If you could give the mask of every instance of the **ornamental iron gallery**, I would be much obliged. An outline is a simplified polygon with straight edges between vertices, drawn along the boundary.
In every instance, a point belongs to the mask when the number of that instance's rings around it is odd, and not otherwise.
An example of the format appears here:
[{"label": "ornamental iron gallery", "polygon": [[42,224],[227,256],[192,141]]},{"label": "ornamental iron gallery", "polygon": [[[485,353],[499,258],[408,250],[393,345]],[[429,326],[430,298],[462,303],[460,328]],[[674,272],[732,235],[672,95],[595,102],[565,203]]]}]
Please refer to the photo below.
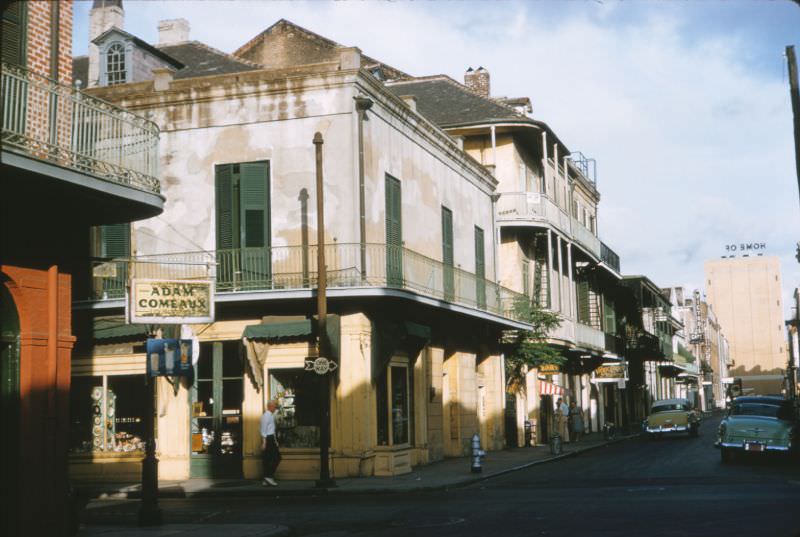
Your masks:
[{"label": "ornamental iron gallery", "polygon": [[131,297],[130,312],[131,322],[152,322],[171,323],[198,322],[213,322],[213,284],[209,281],[187,281],[139,280],[133,279],[131,286]]}]

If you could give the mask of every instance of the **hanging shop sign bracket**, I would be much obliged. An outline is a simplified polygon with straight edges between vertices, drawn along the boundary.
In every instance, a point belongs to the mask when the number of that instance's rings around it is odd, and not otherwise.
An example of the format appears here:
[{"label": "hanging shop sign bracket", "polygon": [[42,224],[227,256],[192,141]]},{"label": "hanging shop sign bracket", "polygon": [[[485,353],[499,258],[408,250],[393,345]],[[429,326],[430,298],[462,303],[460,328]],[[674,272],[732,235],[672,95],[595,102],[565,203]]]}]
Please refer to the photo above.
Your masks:
[{"label": "hanging shop sign bracket", "polygon": [[313,371],[319,375],[325,375],[336,370],[339,365],[334,361],[324,357],[308,357],[305,361],[305,371]]}]

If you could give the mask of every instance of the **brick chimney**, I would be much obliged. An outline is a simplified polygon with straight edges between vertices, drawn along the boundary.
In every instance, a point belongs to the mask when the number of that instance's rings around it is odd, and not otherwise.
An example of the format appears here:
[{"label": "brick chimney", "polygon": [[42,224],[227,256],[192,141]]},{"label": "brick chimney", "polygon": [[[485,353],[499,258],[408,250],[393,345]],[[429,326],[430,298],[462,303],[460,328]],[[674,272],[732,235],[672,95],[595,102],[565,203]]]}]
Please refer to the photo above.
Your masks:
[{"label": "brick chimney", "polygon": [[178,19],[162,20],[158,22],[159,45],[171,44],[189,41],[190,29],[188,20],[180,18]]},{"label": "brick chimney", "polygon": [[490,96],[490,73],[482,66],[475,70],[470,67],[466,72],[464,76],[464,85],[474,92],[484,97],[489,98]]}]

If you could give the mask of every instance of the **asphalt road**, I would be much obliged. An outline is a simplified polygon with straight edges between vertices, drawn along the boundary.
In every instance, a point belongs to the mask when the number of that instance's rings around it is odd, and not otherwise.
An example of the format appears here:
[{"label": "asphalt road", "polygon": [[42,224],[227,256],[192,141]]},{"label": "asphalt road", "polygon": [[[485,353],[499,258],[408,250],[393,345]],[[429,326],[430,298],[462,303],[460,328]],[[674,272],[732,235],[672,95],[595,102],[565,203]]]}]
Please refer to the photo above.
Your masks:
[{"label": "asphalt road", "polygon": [[[713,443],[719,418],[705,420],[699,438],[677,437],[658,440],[632,439],[551,464],[540,465],[459,489],[424,493],[359,496],[297,497],[284,498],[161,500],[167,521],[173,522],[247,523],[266,522],[287,525],[296,536],[335,537],[364,536],[390,537],[409,536],[617,536],[695,536],[800,537],[800,464],[789,465],[780,460],[741,460],[732,465],[723,465]],[[134,523],[138,501],[93,501],[87,511],[88,523]]]}]

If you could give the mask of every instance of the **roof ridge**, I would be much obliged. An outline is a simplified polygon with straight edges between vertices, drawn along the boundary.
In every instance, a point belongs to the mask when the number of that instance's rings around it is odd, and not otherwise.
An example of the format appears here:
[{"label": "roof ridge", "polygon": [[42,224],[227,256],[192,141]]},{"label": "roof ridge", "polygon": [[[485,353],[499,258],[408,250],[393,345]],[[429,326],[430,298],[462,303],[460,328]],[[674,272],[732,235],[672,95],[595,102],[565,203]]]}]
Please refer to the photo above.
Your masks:
[{"label": "roof ridge", "polygon": [[207,50],[252,67],[262,68],[263,65],[245,59],[223,51],[201,41],[195,40],[187,40],[185,41],[172,43],[168,43],[156,45],[156,48],[166,47],[185,44],[195,44]]},{"label": "roof ridge", "polygon": [[274,28],[281,24],[285,24],[304,33],[308,36],[336,47],[341,47],[345,46],[341,44],[305,28],[285,18],[280,18],[280,19],[252,38],[247,42],[232,53],[237,56],[248,51],[260,41]]},{"label": "roof ridge", "polygon": [[441,74],[437,75],[431,75],[423,77],[417,77],[414,79],[400,81],[392,84],[397,85],[408,83],[413,83],[415,80],[425,82],[427,81],[442,80],[452,85],[456,88],[504,109],[519,117],[529,119],[527,116],[518,112],[511,106],[498,101],[494,98],[490,97],[486,97],[480,94],[446,74]]}]

